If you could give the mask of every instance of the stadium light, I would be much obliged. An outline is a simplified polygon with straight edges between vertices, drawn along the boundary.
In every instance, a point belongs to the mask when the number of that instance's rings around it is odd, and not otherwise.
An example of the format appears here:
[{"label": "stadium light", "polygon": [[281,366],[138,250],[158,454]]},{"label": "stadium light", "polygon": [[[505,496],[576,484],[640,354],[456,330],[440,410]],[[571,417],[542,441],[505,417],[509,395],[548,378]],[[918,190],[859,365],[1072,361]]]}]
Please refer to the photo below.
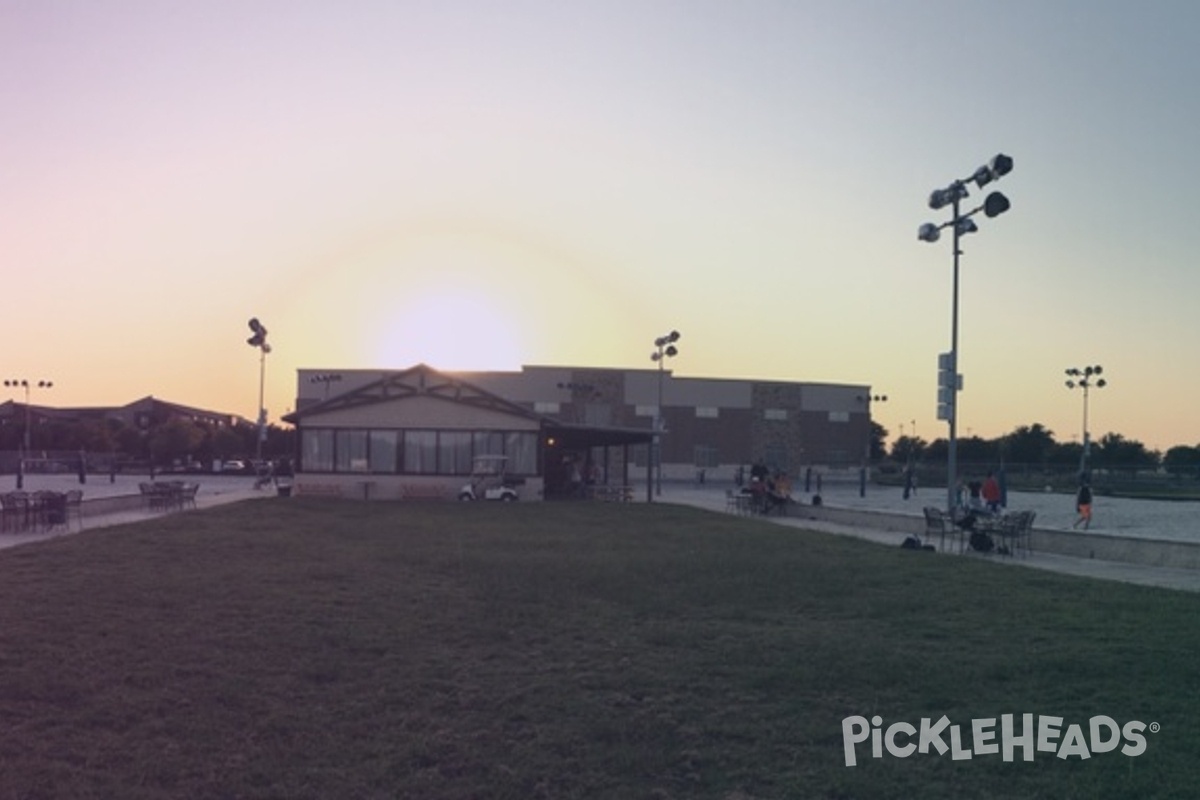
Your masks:
[{"label": "stadium light", "polygon": [[1083,448],[1080,460],[1079,477],[1081,482],[1087,480],[1087,462],[1090,455],[1090,445],[1088,419],[1089,397],[1089,389],[1094,388],[1104,388],[1107,384],[1106,379],[1099,377],[1103,371],[1101,365],[1091,365],[1082,369],[1076,368],[1069,368],[1064,371],[1068,378],[1065,384],[1068,389],[1081,388],[1083,396],[1083,419],[1082,436]]},{"label": "stadium light", "polygon": [[950,352],[939,355],[938,391],[938,418],[946,420],[949,426],[947,457],[947,507],[952,513],[957,504],[957,395],[962,387],[962,377],[958,371],[959,277],[960,238],[964,235],[977,232],[978,228],[972,217],[982,211],[987,218],[994,218],[1010,209],[1009,199],[999,192],[991,192],[981,205],[965,212],[961,211],[961,202],[969,197],[968,182],[973,182],[979,189],[1008,174],[1013,169],[1013,158],[1004,154],[997,154],[989,163],[978,168],[967,178],[956,180],[946,187],[934,190],[929,197],[929,207],[935,211],[950,206],[952,213],[951,219],[941,224],[925,223],[918,228],[918,240],[930,243],[938,242],[941,229],[950,228],[953,234],[953,272],[951,346]]},{"label": "stadium light", "polygon": [[655,350],[651,355],[651,360],[658,363],[657,403],[654,424],[654,437],[653,448],[654,462],[656,466],[656,494],[661,496],[662,484],[662,467],[661,436],[664,428],[663,411],[663,391],[664,363],[666,359],[677,356],[679,351],[675,344],[682,336],[677,330],[672,330],[669,334],[657,337],[654,341]]},{"label": "stadium light", "polygon": [[266,436],[266,411],[264,405],[265,367],[265,356],[272,351],[267,339],[267,330],[255,316],[249,320],[248,325],[252,332],[252,336],[246,340],[248,344],[260,350],[260,374],[259,403],[256,440],[256,457],[255,469],[257,470],[261,468],[263,442]]}]

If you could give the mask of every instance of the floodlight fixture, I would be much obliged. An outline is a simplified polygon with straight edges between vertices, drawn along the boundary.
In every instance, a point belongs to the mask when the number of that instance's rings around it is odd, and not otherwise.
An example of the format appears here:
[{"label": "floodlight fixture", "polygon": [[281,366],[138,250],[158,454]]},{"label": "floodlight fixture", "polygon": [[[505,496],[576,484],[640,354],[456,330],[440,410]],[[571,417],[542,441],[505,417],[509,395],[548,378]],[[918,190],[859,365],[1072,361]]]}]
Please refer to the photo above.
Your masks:
[{"label": "floodlight fixture", "polygon": [[992,192],[986,197],[983,208],[985,215],[989,218],[993,218],[1007,211],[1010,207],[1010,203],[1006,196],[999,192]]},{"label": "floodlight fixture", "polygon": [[1014,164],[1013,160],[1010,156],[1003,154],[996,154],[989,164],[990,171],[995,179],[1002,177],[1012,171]]},{"label": "floodlight fixture", "polygon": [[918,239],[926,242],[933,243],[938,241],[940,237],[940,227],[932,223],[925,223],[920,226],[918,233]]},{"label": "floodlight fixture", "polygon": [[960,181],[957,181],[945,188],[935,190],[930,194],[929,203],[930,208],[937,210],[968,197],[968,192],[964,184]]},{"label": "floodlight fixture", "polygon": [[989,183],[993,181],[995,177],[989,167],[985,165],[978,168],[971,179],[975,183],[978,188],[982,188]]},{"label": "floodlight fixture", "polygon": [[962,235],[978,232],[978,228],[975,222],[969,217],[962,217],[957,220],[956,224],[957,234]]},{"label": "floodlight fixture", "polygon": [[251,330],[253,335],[247,339],[247,343],[251,346],[261,348],[264,353],[270,353],[270,346],[266,340],[268,331],[256,317],[249,320],[248,325]]}]

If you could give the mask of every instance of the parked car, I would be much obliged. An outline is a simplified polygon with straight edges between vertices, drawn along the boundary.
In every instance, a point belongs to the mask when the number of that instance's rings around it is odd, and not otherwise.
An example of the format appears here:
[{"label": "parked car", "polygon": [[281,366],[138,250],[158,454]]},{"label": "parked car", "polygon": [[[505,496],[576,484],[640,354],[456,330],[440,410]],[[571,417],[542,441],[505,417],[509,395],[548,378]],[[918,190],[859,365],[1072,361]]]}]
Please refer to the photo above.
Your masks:
[{"label": "parked car", "polygon": [[248,468],[246,462],[238,459],[232,459],[223,462],[221,469],[222,472],[234,472],[238,473],[245,472]]}]

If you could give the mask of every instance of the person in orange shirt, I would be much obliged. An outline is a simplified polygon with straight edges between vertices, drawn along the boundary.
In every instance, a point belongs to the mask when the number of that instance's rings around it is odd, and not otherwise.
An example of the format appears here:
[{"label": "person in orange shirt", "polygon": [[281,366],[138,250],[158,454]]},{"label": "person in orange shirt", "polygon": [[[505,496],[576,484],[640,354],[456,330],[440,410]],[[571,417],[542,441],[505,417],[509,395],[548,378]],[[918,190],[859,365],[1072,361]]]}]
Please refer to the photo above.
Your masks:
[{"label": "person in orange shirt", "polygon": [[990,513],[998,513],[1001,505],[1001,492],[999,484],[993,473],[989,471],[983,484],[981,490],[982,499]]}]

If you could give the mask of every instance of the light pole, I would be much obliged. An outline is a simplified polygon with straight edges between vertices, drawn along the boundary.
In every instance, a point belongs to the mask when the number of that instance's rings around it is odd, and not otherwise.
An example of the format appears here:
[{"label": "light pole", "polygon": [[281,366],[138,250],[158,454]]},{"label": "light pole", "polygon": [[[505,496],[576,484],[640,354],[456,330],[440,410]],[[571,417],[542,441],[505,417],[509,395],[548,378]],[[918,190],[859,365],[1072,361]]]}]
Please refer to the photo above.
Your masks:
[{"label": "light pole", "polygon": [[265,367],[265,356],[272,350],[267,340],[267,330],[256,317],[250,319],[248,323],[253,335],[246,340],[248,344],[260,350],[260,372],[259,403],[256,440],[256,461],[255,468],[259,470],[262,459],[262,447],[266,432],[266,411],[264,405]]},{"label": "light pole", "polygon": [[870,409],[872,402],[886,402],[888,398],[884,395],[878,394],[874,395],[860,395],[855,397],[858,402],[865,404],[867,413],[866,442],[864,449],[864,459],[859,478],[859,497],[865,497],[868,472],[871,458],[871,449],[873,429]]},{"label": "light pole", "polygon": [[1001,192],[991,192],[985,199],[983,204],[965,213],[961,212],[961,201],[969,196],[966,184],[973,181],[980,188],[1009,173],[1013,166],[1013,158],[999,153],[986,165],[980,167],[969,177],[955,181],[945,188],[934,190],[929,199],[929,207],[936,210],[951,206],[952,218],[941,225],[926,223],[919,227],[918,239],[931,243],[938,241],[941,229],[950,227],[953,234],[953,272],[951,346],[950,352],[939,355],[938,405],[938,418],[947,420],[949,426],[947,456],[947,507],[951,513],[957,504],[956,492],[957,446],[957,394],[962,388],[962,378],[958,369],[959,263],[961,253],[960,238],[965,234],[977,232],[978,228],[972,217],[982,210],[989,219],[1008,211],[1011,204]]},{"label": "light pole", "polygon": [[1065,385],[1070,389],[1081,388],[1083,396],[1083,406],[1082,449],[1080,461],[1079,478],[1081,482],[1086,480],[1087,472],[1087,462],[1090,452],[1090,444],[1088,422],[1089,391],[1092,387],[1101,388],[1107,385],[1107,380],[1099,377],[1103,371],[1101,365],[1091,365],[1082,369],[1076,368],[1069,368],[1064,371],[1068,378]]},{"label": "light pole", "polygon": [[4,380],[5,387],[23,388],[25,397],[25,427],[23,439],[24,450],[28,453],[31,448],[31,419],[30,396],[31,388],[48,389],[54,385],[51,381],[39,380],[35,383],[26,379]]},{"label": "light pole", "polygon": [[674,343],[678,341],[681,335],[677,330],[673,330],[669,333],[656,338],[654,344],[656,349],[651,355],[651,360],[658,363],[657,402],[654,426],[653,460],[656,468],[656,493],[661,496],[662,482],[662,453],[661,436],[664,428],[663,411],[663,391],[664,363],[666,359],[674,357],[678,354],[678,350]]},{"label": "light pole", "polygon": [[23,451],[18,461],[17,484],[17,490],[23,489],[23,482],[25,466],[25,461],[29,456],[31,448],[31,417],[30,392],[32,388],[47,389],[52,388],[53,382],[46,380],[38,380],[36,383],[27,379],[4,380],[4,386],[23,389],[25,397],[25,422],[23,440]]}]

